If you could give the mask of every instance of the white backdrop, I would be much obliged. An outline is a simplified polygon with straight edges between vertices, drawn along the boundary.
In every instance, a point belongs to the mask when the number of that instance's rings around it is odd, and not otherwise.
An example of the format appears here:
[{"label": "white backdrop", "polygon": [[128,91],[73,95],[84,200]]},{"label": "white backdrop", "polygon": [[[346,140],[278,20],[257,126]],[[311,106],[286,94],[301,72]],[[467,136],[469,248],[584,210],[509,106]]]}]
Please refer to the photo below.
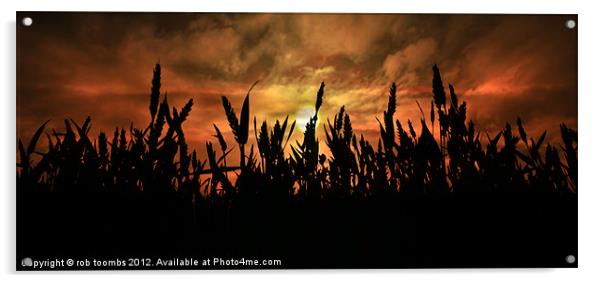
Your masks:
[{"label": "white backdrop", "polygon": [[[457,0],[453,1],[429,0],[397,2],[382,0],[358,1],[334,1],[306,0],[289,3],[275,0],[265,1],[218,1],[211,3],[176,0],[162,1],[109,0],[89,2],[60,0],[48,1],[2,1],[1,17],[0,72],[0,175],[0,282],[26,282],[42,280],[46,282],[111,282],[120,281],[161,282],[175,279],[179,282],[228,281],[243,280],[249,282],[312,282],[316,280],[348,282],[384,281],[433,282],[564,282],[602,282],[601,240],[602,190],[599,185],[602,165],[602,137],[596,123],[602,122],[602,95],[599,70],[602,66],[601,12],[599,1],[559,1],[513,0],[499,1]],[[548,13],[579,14],[577,26],[579,34],[579,180],[579,269],[502,269],[410,270],[311,270],[289,271],[223,271],[117,272],[71,272],[15,273],[15,153],[16,145],[15,35],[16,11],[162,11],[267,12],[352,12],[417,13]]]}]

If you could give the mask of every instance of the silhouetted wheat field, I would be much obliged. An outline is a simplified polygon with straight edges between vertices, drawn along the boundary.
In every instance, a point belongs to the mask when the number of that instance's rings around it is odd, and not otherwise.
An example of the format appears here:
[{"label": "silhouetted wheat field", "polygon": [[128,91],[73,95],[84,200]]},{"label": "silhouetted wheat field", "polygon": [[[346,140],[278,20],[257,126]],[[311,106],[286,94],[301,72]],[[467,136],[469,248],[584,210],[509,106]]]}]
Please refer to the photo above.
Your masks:
[{"label": "silhouetted wheat field", "polygon": [[[493,136],[483,135],[467,117],[467,103],[458,101],[452,84],[445,88],[437,66],[433,67],[433,97],[430,107],[417,126],[396,119],[396,84],[391,84],[387,108],[378,119],[380,135],[377,143],[372,143],[356,132],[344,107],[322,125],[317,125],[318,113],[327,92],[323,82],[317,91],[314,116],[305,127],[303,140],[290,140],[296,122],[287,118],[272,125],[254,120],[248,106],[253,93],[251,88],[238,112],[226,97],[222,97],[225,115],[237,145],[227,144],[223,135],[230,132],[214,126],[216,142],[206,141],[206,159],[188,145],[182,126],[193,109],[192,99],[180,109],[170,107],[167,96],[160,97],[161,68],[157,63],[153,76],[149,107],[149,124],[141,128],[117,129],[110,135],[101,132],[97,138],[89,135],[91,118],[81,122],[65,119],[65,130],[46,131],[44,123],[26,145],[19,140],[17,178],[18,254],[45,257],[52,255],[109,257],[114,256],[236,256],[281,258],[287,268],[314,267],[395,267],[566,266],[564,256],[577,253],[577,132],[561,124],[562,145],[544,144],[545,132],[536,137],[528,137],[520,119],[514,125],[508,124]],[[328,155],[320,153],[317,131],[324,130]],[[226,156],[239,154],[238,164],[228,164]],[[45,138],[48,147],[42,152],[36,150]]]}]

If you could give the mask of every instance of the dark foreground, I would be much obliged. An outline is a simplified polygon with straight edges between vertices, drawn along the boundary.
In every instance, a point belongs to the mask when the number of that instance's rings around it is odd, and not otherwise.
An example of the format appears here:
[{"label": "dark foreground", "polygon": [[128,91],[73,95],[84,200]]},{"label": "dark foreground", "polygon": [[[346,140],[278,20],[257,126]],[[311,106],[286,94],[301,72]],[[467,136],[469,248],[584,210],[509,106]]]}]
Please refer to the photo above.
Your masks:
[{"label": "dark foreground", "polygon": [[[381,199],[275,203],[264,201],[232,202],[230,210],[224,205],[198,205],[194,211],[207,212],[194,217],[191,207],[179,202],[175,195],[154,199],[135,194],[103,193],[75,195],[50,194],[19,195],[18,212],[18,270],[32,270],[22,266],[21,259],[27,257],[37,260],[53,259],[126,260],[127,266],[54,267],[57,269],[151,269],[280,268],[394,268],[509,267],[577,267],[576,263],[568,264],[565,259],[568,255],[577,256],[577,194],[453,194],[433,196],[403,194]],[[280,260],[282,264],[270,266],[220,265],[200,266],[156,266],[157,258],[169,259],[174,257],[203,260],[208,258],[237,259]]]}]

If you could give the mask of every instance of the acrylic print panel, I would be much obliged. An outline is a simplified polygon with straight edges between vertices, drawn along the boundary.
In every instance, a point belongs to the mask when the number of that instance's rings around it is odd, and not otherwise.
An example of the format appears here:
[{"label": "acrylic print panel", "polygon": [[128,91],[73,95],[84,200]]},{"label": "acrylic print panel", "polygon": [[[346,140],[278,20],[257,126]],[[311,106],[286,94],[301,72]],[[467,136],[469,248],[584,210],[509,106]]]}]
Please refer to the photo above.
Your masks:
[{"label": "acrylic print panel", "polygon": [[196,13],[89,13],[19,12],[17,28],[17,270],[146,269],[216,269],[577,267],[577,15],[260,14]]}]

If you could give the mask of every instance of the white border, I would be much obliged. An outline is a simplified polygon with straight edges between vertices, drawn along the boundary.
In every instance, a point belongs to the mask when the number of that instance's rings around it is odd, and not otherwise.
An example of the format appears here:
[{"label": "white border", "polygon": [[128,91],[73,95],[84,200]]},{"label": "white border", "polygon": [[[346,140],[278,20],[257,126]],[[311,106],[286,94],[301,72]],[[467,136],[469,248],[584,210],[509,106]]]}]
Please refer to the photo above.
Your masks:
[{"label": "white border", "polygon": [[[602,90],[600,76],[602,43],[600,38],[601,10],[597,1],[544,1],[532,0],[486,1],[466,0],[444,1],[430,0],[397,2],[381,0],[360,1],[324,0],[306,0],[290,3],[274,0],[201,2],[173,0],[150,3],[146,1],[107,0],[84,3],[63,0],[47,1],[22,0],[16,3],[3,1],[0,11],[2,19],[0,53],[2,57],[0,72],[0,85],[4,90],[0,95],[0,132],[3,136],[0,140],[0,177],[2,181],[0,201],[0,282],[26,282],[42,280],[46,282],[79,282],[83,280],[96,282],[144,280],[144,282],[163,282],[173,276],[175,280],[186,282],[200,282],[210,280],[241,280],[253,282],[311,282],[318,280],[349,282],[381,281],[436,282],[572,282],[600,282],[602,227],[599,217],[602,213],[602,190],[600,183],[602,160],[602,137],[599,124],[602,119]],[[193,11],[216,12],[346,12],[381,13],[541,13],[578,14],[579,44],[579,133],[580,143],[579,170],[580,176],[579,197],[579,269],[453,270],[334,270],[278,271],[131,272],[25,273],[15,274],[14,269],[14,228],[15,121],[16,117],[15,106],[15,11]]]}]

